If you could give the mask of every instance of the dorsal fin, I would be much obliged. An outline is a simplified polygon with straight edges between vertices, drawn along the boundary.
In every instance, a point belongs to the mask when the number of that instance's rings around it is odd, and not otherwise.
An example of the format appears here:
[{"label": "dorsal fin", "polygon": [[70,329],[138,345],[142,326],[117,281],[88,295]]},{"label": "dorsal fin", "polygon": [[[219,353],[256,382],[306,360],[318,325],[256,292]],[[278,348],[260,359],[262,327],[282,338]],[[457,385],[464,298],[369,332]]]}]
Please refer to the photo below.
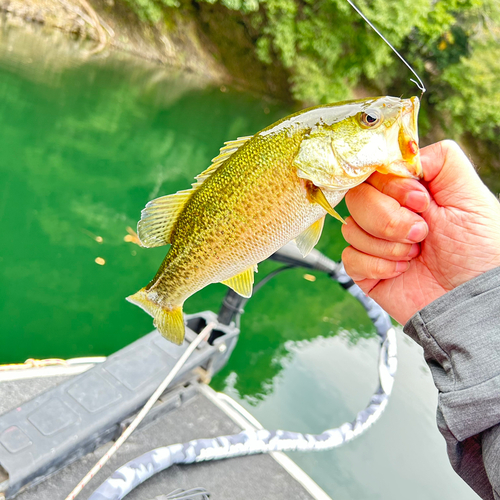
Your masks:
[{"label": "dorsal fin", "polygon": [[212,163],[209,168],[204,171],[194,178],[197,180],[196,185],[203,182],[215,172],[226,160],[244,144],[254,136],[247,136],[245,137],[240,137],[233,141],[228,141],[224,143],[225,145],[220,150],[219,155],[212,159]]},{"label": "dorsal fin", "polygon": [[164,245],[170,243],[170,237],[175,223],[178,217],[188,200],[197,189],[199,189],[206,179],[210,177],[228,158],[253,136],[241,137],[236,140],[225,142],[225,146],[220,149],[220,154],[212,160],[210,167],[194,178],[198,181],[192,184],[192,188],[187,190],[180,191],[174,194],[158,198],[149,202],[141,213],[141,219],[138,224],[138,234],[142,244],[145,247],[155,247]]},{"label": "dorsal fin", "polygon": [[141,213],[141,219],[138,224],[138,235],[144,247],[155,247],[164,245],[170,243],[170,236],[172,232],[173,226],[188,199],[194,191],[194,189],[190,189],[177,192],[174,194],[158,198],[149,202]]}]

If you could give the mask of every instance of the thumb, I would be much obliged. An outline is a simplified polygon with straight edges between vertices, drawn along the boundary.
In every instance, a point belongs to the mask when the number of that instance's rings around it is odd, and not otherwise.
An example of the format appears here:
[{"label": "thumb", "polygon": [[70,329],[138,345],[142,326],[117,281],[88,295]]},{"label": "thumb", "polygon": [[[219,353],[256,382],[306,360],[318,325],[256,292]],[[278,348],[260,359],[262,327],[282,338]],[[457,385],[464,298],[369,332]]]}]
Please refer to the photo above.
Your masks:
[{"label": "thumb", "polygon": [[428,190],[439,206],[456,206],[457,208],[468,209],[472,208],[471,203],[486,196],[488,200],[492,195],[479,177],[470,161],[455,141],[445,140],[421,149],[421,159],[424,175],[424,180],[427,184]]}]

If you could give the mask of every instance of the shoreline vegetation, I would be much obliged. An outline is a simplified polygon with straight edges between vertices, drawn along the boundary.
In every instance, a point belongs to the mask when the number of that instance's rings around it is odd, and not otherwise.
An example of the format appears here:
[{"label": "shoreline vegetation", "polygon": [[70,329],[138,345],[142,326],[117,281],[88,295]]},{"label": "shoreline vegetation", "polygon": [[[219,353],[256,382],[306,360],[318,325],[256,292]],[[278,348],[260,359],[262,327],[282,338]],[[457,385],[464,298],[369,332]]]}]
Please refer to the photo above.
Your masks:
[{"label": "shoreline vegetation", "polygon": [[191,19],[183,19],[180,15],[172,25],[171,30],[159,25],[155,26],[148,22],[142,22],[127,4],[105,0],[101,2],[84,0],[0,0],[0,15],[4,16],[4,24],[21,27],[33,24],[65,33],[74,39],[96,42],[86,50],[88,56],[97,55],[106,50],[118,50],[154,62],[175,67],[198,74],[208,81],[218,82],[227,79],[226,71],[212,56],[207,47],[200,39],[197,28]]},{"label": "shoreline vegetation", "polygon": [[[94,42],[85,46],[89,57],[114,49],[195,74],[211,84],[228,85],[304,106],[372,95],[399,94],[402,87],[411,95],[419,92],[409,80],[412,76],[384,42],[376,36],[344,0],[202,0],[198,1],[180,0],[0,0],[0,13],[11,25],[37,24],[49,29],[57,29],[75,38]],[[500,100],[500,5],[496,0],[403,0],[396,2],[385,0],[358,0],[359,6],[418,72],[428,88],[421,111],[420,126],[423,145],[448,137],[459,141],[480,168],[479,173],[495,193],[500,192],[500,115],[495,107]]]}]

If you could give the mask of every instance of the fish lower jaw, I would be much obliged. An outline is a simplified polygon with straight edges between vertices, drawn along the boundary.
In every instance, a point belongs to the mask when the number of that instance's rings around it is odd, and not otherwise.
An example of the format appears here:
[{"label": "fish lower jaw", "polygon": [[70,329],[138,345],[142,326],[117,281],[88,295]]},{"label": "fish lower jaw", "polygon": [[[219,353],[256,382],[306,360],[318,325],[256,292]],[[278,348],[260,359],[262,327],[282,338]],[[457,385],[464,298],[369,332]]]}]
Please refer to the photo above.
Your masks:
[{"label": "fish lower jaw", "polygon": [[417,179],[421,179],[422,168],[420,164],[420,161],[416,162],[410,162],[406,160],[402,159],[398,159],[390,162],[388,166],[382,166],[377,168],[377,171],[383,174],[391,174],[400,177]]}]

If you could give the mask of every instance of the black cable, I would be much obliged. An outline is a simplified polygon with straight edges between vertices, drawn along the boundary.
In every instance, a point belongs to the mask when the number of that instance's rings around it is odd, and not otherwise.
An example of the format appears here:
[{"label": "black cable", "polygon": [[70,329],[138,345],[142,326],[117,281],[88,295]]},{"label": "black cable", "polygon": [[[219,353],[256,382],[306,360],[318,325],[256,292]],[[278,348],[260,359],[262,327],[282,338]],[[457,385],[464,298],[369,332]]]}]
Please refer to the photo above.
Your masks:
[{"label": "black cable", "polygon": [[[240,317],[244,311],[243,307],[245,306],[249,299],[241,296],[231,289],[229,289],[223,300],[223,303],[218,315],[218,321],[222,324],[229,325],[233,319],[238,329],[239,327]],[[283,271],[297,267],[294,265],[285,265],[269,273],[254,287],[252,297],[254,296],[257,291],[274,277]]]},{"label": "black cable", "polygon": [[[273,271],[268,274],[254,287],[252,296],[264,285],[268,282],[274,277],[283,271],[294,268],[298,267],[294,265],[287,265],[279,268]],[[245,304],[249,299],[250,298],[245,298],[244,300]]]}]

